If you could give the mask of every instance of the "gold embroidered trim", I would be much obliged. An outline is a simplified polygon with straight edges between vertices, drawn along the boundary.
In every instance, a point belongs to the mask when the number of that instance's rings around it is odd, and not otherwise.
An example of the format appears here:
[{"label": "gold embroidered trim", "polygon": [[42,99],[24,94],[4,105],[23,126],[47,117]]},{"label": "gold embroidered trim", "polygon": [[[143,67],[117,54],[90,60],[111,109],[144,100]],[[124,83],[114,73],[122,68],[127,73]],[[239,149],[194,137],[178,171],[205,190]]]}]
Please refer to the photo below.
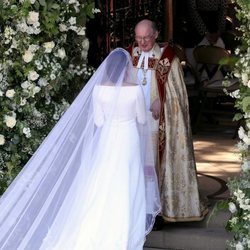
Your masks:
[{"label": "gold embroidered trim", "polygon": [[[155,58],[150,58],[152,57],[148,58],[148,69],[153,70],[155,70],[157,66],[159,60]],[[136,67],[137,67],[139,59],[139,56],[134,56],[132,59],[133,66]],[[144,59],[141,66],[141,68],[144,68]]]}]

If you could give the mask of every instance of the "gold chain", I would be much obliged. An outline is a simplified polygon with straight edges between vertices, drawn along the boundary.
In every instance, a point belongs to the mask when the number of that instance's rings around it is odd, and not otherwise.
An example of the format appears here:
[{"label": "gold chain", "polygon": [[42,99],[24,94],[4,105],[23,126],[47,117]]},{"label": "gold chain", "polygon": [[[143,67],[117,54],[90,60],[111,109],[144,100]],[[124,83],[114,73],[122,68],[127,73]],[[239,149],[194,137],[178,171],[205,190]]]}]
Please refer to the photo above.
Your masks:
[{"label": "gold chain", "polygon": [[147,84],[147,80],[146,76],[148,69],[142,69],[143,73],[143,76],[142,85],[146,85]]}]

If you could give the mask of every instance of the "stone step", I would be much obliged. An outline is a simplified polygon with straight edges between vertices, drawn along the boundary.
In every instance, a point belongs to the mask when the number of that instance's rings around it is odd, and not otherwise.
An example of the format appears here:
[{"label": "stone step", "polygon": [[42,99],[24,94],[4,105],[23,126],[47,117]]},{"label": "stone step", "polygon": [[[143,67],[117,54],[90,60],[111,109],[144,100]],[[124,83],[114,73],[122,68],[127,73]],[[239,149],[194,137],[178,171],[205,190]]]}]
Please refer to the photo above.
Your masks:
[{"label": "stone step", "polygon": [[145,249],[150,249],[161,250],[165,249],[186,250],[221,250],[226,249],[226,241],[232,239],[232,234],[227,233],[224,228],[182,228],[168,227],[163,230],[159,231],[154,231],[150,233],[145,244]]},{"label": "stone step", "polygon": [[[143,250],[165,250],[165,249],[159,248],[152,248],[144,247]],[[174,249],[167,249],[168,250],[176,250]]]},{"label": "stone step", "polygon": [[209,208],[209,213],[203,221],[193,222],[165,223],[163,230],[151,232],[148,236],[145,245],[145,250],[162,250],[166,249],[171,250],[222,250],[227,248],[226,241],[232,239],[232,234],[226,232],[225,227],[226,223],[230,217],[230,211],[221,211],[214,214],[213,211],[215,205],[215,201]]},{"label": "stone step", "polygon": [[205,218],[201,221],[186,222],[170,223],[166,223],[166,227],[168,225],[174,224],[178,227],[197,228],[224,228],[231,215],[229,211],[222,211],[215,213],[213,211],[213,207],[211,208],[209,208],[209,212]]},{"label": "stone step", "polygon": [[153,248],[149,247],[148,249],[148,247],[144,247],[143,250],[177,250],[179,249],[167,248],[168,249],[164,248],[166,249],[160,248]]}]

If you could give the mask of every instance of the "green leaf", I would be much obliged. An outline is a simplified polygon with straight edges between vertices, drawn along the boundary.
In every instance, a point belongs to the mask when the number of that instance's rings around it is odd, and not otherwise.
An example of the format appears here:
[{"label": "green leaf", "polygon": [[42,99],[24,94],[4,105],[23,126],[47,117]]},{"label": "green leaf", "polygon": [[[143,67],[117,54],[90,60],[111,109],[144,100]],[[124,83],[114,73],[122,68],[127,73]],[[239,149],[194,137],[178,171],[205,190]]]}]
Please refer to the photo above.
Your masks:
[{"label": "green leaf", "polygon": [[242,119],[243,117],[244,116],[240,113],[236,113],[233,118],[233,121],[238,121]]},{"label": "green leaf", "polygon": [[95,17],[94,16],[92,12],[92,10],[95,6],[95,4],[93,3],[89,3],[91,4],[87,5],[85,11],[86,11],[86,15],[91,18]]},{"label": "green leaf", "polygon": [[13,166],[12,162],[6,162],[6,165],[8,169],[8,171],[10,174],[12,170],[14,166]]},{"label": "green leaf", "polygon": [[54,9],[60,9],[60,5],[56,4],[52,4],[51,8]]},{"label": "green leaf", "polygon": [[38,1],[34,1],[36,2],[32,5],[34,6],[36,11],[40,11],[39,10],[40,5]]},{"label": "green leaf", "polygon": [[250,110],[250,96],[246,97],[244,97],[242,101],[242,109],[244,112],[248,112],[246,111]]},{"label": "green leaf", "polygon": [[39,0],[40,5],[42,6],[46,6],[46,1],[44,0]]}]

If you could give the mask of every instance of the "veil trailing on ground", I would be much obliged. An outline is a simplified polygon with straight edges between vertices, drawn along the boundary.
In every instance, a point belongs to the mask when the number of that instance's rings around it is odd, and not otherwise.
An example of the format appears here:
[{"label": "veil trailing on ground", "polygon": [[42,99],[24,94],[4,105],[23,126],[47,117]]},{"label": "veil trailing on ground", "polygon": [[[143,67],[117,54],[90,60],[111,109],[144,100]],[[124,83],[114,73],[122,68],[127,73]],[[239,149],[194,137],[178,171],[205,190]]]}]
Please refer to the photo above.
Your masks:
[{"label": "veil trailing on ground", "polygon": [[[130,85],[136,83],[136,77],[133,73],[130,55],[124,50],[119,48],[111,52],[92,77],[53,129],[1,198],[0,203],[0,249],[8,250],[19,249],[55,249],[51,246],[55,245],[60,237],[65,236],[65,246],[70,246],[79,231],[79,222],[85,216],[82,207],[85,197],[85,188],[91,175],[96,171],[95,167],[105,146],[100,141],[100,136],[104,142],[108,135],[109,125],[115,115],[120,92],[124,84]],[[146,198],[146,222],[145,235],[149,233],[152,228],[155,217],[160,211],[160,202],[156,174],[155,174],[152,150],[148,123],[138,125],[141,149],[141,159],[144,167]],[[98,115],[93,104],[94,93],[102,94],[102,88],[96,88],[100,85],[115,87],[114,96],[110,113],[104,117]],[[125,59],[121,60],[116,56],[122,54]],[[108,133],[102,133],[105,128]]]}]

